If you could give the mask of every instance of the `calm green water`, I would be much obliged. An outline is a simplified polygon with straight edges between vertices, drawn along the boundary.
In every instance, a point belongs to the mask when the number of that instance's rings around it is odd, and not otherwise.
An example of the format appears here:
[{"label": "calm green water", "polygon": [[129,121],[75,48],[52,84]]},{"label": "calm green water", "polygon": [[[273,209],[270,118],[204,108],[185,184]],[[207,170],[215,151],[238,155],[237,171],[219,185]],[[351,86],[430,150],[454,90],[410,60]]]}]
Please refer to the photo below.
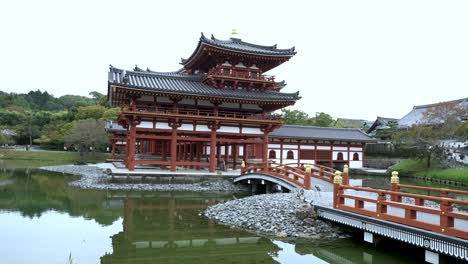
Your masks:
[{"label": "calm green water", "polygon": [[361,242],[361,237],[331,241],[281,241],[242,231],[230,229],[208,220],[198,214],[209,205],[236,198],[236,194],[229,193],[149,192],[136,192],[84,190],[68,187],[66,183],[77,177],[56,173],[52,173],[38,170],[13,169],[1,169],[0,176],[0,263],[213,263],[387,263],[412,263],[421,262],[423,256],[419,253],[411,252],[411,248],[391,242],[393,249],[388,252],[389,245],[375,246]]}]

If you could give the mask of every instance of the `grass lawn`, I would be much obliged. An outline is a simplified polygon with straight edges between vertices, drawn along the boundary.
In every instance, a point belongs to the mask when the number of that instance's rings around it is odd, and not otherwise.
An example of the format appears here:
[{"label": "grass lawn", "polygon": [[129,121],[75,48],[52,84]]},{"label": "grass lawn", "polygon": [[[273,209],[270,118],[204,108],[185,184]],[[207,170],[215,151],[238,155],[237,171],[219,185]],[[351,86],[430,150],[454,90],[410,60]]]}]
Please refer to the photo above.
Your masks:
[{"label": "grass lawn", "polygon": [[[46,166],[70,164],[74,164],[80,162],[80,157],[78,152],[50,151],[34,151],[12,150],[0,150],[0,168],[34,168],[42,166]],[[103,162],[106,158],[110,158],[110,153],[87,153],[85,156],[85,162],[92,163]]]},{"label": "grass lawn", "polygon": [[433,166],[429,168],[426,167],[426,161],[420,160],[404,160],[397,164],[392,167],[392,169],[399,172],[400,176],[411,175],[421,176],[434,178],[454,181],[461,182],[468,184],[468,168],[453,168],[447,169],[441,168],[437,166]]}]

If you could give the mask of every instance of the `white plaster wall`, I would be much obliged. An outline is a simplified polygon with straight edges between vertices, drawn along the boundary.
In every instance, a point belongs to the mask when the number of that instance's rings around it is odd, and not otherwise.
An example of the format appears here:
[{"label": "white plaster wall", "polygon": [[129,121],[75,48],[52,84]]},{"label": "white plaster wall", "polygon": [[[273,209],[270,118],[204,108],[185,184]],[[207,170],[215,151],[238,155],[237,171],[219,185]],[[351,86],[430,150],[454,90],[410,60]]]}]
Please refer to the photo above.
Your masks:
[{"label": "white plaster wall", "polygon": [[243,135],[244,134],[263,134],[263,132],[261,132],[260,128],[242,128]]},{"label": "white plaster wall", "polygon": [[334,145],[333,150],[346,151],[349,149],[346,147],[335,147]]},{"label": "white plaster wall", "polygon": [[315,160],[311,160],[301,159],[301,163],[308,163],[315,164]]},{"label": "white plaster wall", "polygon": [[193,131],[193,125],[191,124],[183,124],[178,128],[176,129],[179,130]]},{"label": "white plaster wall", "polygon": [[315,146],[302,146],[301,144],[300,149],[315,149]]},{"label": "white plaster wall", "polygon": [[219,130],[218,131],[218,132],[231,133],[239,133],[240,131],[239,127],[223,126],[221,126]]},{"label": "white plaster wall", "polygon": [[288,145],[284,144],[283,147],[283,149],[296,149],[299,147],[296,145]]},{"label": "white plaster wall", "polygon": [[244,151],[243,146],[239,146],[239,156],[243,156],[244,155]]},{"label": "white plaster wall", "polygon": [[352,147],[351,146],[350,151],[362,151],[362,147]]},{"label": "white plaster wall", "polygon": [[164,122],[157,122],[156,124],[156,128],[161,129],[171,129],[171,127],[169,127],[168,123]]},{"label": "white plaster wall", "polygon": [[331,147],[329,146],[317,146],[317,149],[320,150],[331,150]]},{"label": "white plaster wall", "polygon": [[137,124],[137,128],[153,128],[153,124],[152,122],[144,121],[142,122],[138,125]]},{"label": "white plaster wall", "polygon": [[126,143],[126,141],[116,141],[116,145],[117,144],[125,145]]},{"label": "white plaster wall", "polygon": [[349,167],[352,168],[361,168],[363,167],[362,162],[363,161],[350,161]]},{"label": "white plaster wall", "polygon": [[211,131],[208,127],[207,125],[196,125],[196,131],[204,132],[208,131]]},{"label": "white plaster wall", "polygon": [[280,145],[278,144],[269,144],[268,147],[271,148],[280,148]]}]

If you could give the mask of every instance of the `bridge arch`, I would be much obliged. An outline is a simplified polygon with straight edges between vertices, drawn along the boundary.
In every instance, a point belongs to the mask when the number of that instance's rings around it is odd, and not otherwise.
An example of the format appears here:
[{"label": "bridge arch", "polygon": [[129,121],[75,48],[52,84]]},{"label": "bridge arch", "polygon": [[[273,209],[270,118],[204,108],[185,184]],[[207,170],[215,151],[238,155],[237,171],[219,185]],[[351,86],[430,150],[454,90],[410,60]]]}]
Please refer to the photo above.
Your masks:
[{"label": "bridge arch", "polygon": [[250,180],[262,180],[270,182],[279,185],[285,189],[291,191],[298,189],[302,189],[302,187],[294,183],[284,179],[264,174],[252,173],[250,174],[246,174],[235,178],[233,182],[238,183]]}]

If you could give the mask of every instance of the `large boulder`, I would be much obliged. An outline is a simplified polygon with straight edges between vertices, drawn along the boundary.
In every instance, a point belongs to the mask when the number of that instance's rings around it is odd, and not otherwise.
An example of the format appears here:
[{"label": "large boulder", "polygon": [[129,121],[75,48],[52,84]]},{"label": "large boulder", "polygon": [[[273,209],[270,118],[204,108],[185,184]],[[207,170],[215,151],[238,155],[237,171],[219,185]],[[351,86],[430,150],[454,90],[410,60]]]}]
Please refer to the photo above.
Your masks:
[{"label": "large boulder", "polygon": [[297,208],[295,212],[296,218],[297,218],[302,221],[303,221],[308,218],[315,219],[316,217],[316,213],[313,206],[307,203],[304,203]]}]

